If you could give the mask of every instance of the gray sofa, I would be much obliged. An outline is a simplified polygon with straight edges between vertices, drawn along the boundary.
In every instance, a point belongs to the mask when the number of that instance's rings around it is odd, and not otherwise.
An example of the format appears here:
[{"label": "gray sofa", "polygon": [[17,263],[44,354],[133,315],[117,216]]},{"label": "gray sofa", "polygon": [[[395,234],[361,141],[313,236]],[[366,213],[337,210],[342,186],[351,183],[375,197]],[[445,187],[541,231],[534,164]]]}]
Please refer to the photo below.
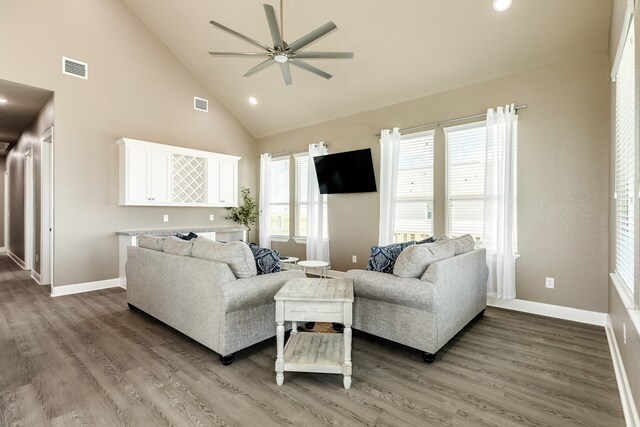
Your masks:
[{"label": "gray sofa", "polygon": [[[209,248],[214,242],[204,242],[199,252],[193,247],[193,254],[182,247],[173,251],[185,254],[168,253],[162,250],[163,243],[156,245],[148,243],[142,247],[129,247],[126,267],[127,283],[127,301],[130,307],[139,309],[154,317],[218,353],[223,364],[228,365],[233,361],[233,354],[237,351],[274,336],[276,331],[274,294],[290,279],[296,277],[305,277],[301,271],[288,271],[255,276],[255,260],[247,246],[247,253],[241,246],[228,243],[236,249],[229,263],[212,260],[230,257],[228,253],[220,255],[220,247]],[[238,266],[244,262],[244,271],[240,271]],[[251,257],[242,261],[241,256]],[[234,242],[246,246],[243,242]]]},{"label": "gray sofa", "polygon": [[351,270],[345,276],[353,280],[355,297],[353,313],[353,328],[420,350],[425,362],[430,363],[435,360],[435,354],[468,323],[476,317],[483,314],[486,306],[486,284],[488,272],[485,249],[472,249],[467,252],[431,262],[420,277],[398,277],[393,274],[363,270]]}]

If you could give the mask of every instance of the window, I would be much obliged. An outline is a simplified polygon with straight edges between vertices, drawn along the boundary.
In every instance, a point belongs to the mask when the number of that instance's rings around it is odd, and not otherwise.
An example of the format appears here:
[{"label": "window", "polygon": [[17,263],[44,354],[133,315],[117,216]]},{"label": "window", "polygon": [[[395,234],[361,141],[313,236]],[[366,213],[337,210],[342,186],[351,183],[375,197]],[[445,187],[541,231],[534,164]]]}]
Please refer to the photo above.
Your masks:
[{"label": "window", "polygon": [[616,209],[616,271],[633,293],[634,281],[634,227],[635,176],[636,172],[635,163],[636,156],[635,139],[635,75],[634,42],[633,38],[634,30],[633,20],[631,23],[621,56],[616,76],[615,137],[615,187]]},{"label": "window", "polygon": [[295,237],[306,237],[307,233],[307,197],[309,161],[308,153],[295,154],[295,186],[296,190],[295,211]]},{"label": "window", "polygon": [[283,157],[273,158],[271,164],[271,236],[289,237],[289,223],[290,219],[289,194],[290,157],[288,155]]},{"label": "window", "polygon": [[434,154],[434,131],[417,134],[410,134],[402,137],[400,144],[396,193],[395,221],[393,238],[394,242],[404,242],[414,240],[422,240],[433,234],[433,176]]},{"label": "window", "polygon": [[[446,234],[452,237],[470,234],[477,240],[481,241],[484,231],[484,217],[486,142],[486,125],[484,121],[445,128],[446,152]],[[514,185],[516,189],[515,201],[517,207],[517,162],[514,162]],[[517,208],[514,214],[514,240],[516,240]],[[513,156],[517,158],[517,127],[514,131],[516,141]],[[516,248],[517,241],[514,241],[514,248]]]}]

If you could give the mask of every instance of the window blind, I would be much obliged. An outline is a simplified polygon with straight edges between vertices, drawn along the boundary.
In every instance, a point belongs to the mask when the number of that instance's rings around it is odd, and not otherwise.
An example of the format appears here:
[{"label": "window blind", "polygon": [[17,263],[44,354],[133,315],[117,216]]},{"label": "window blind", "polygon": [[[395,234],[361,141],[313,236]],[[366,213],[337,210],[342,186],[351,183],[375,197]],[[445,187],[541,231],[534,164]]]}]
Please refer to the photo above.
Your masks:
[{"label": "window blind", "polygon": [[616,271],[633,293],[634,283],[634,273],[635,187],[635,161],[636,157],[635,136],[635,69],[634,46],[634,25],[632,20],[623,49],[616,78],[615,135],[615,186],[616,208]]},{"label": "window blind", "polygon": [[289,207],[290,167],[290,156],[286,156],[272,159],[271,166],[271,234],[275,236],[289,236],[290,207]]},{"label": "window blind", "polygon": [[394,242],[404,242],[412,240],[421,240],[433,234],[433,176],[434,154],[434,131],[403,136],[400,143],[397,186],[396,187],[394,231]]},{"label": "window blind", "polygon": [[475,123],[445,128],[446,154],[446,234],[452,237],[466,234],[470,234],[477,239],[482,239],[484,228],[484,188],[486,145],[486,125],[484,121]]},{"label": "window blind", "polygon": [[296,193],[295,216],[295,233],[296,237],[306,237],[307,233],[307,210],[308,182],[309,158],[307,153],[295,155],[295,181]]}]

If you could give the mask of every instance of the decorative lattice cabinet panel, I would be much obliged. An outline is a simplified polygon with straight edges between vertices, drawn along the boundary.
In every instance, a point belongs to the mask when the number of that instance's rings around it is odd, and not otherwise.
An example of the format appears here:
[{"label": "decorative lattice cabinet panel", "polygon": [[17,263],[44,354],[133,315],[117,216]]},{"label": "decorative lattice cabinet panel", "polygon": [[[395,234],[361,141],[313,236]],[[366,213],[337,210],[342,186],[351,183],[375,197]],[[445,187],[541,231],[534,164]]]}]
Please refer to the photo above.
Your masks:
[{"label": "decorative lattice cabinet panel", "polygon": [[238,167],[239,157],[177,147],[126,138],[117,141],[120,152],[120,204],[142,206],[210,206],[231,207],[238,205]]}]

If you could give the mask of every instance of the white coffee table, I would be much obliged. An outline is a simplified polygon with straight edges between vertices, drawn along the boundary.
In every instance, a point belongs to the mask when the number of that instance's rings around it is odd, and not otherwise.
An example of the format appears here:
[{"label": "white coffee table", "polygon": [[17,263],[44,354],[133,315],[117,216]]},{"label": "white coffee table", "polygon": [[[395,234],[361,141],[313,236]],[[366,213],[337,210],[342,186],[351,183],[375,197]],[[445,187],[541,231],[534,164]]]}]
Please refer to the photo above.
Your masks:
[{"label": "white coffee table", "polygon": [[305,275],[308,268],[320,269],[321,273],[321,277],[326,278],[327,274],[327,268],[330,264],[328,262],[316,260],[307,260],[303,261],[299,261],[297,265],[302,268]]},{"label": "white coffee table", "polygon": [[[276,381],[278,385],[284,384],[284,371],[344,374],[343,384],[346,389],[350,389],[352,370],[351,354],[352,334],[352,306],[354,298],[352,279],[294,278],[288,281],[274,297],[276,304],[276,316],[277,358],[275,363]],[[344,324],[343,334],[297,332],[297,322],[309,322],[307,321],[339,322]],[[289,340],[284,344],[284,321],[292,321],[292,330]]]}]

